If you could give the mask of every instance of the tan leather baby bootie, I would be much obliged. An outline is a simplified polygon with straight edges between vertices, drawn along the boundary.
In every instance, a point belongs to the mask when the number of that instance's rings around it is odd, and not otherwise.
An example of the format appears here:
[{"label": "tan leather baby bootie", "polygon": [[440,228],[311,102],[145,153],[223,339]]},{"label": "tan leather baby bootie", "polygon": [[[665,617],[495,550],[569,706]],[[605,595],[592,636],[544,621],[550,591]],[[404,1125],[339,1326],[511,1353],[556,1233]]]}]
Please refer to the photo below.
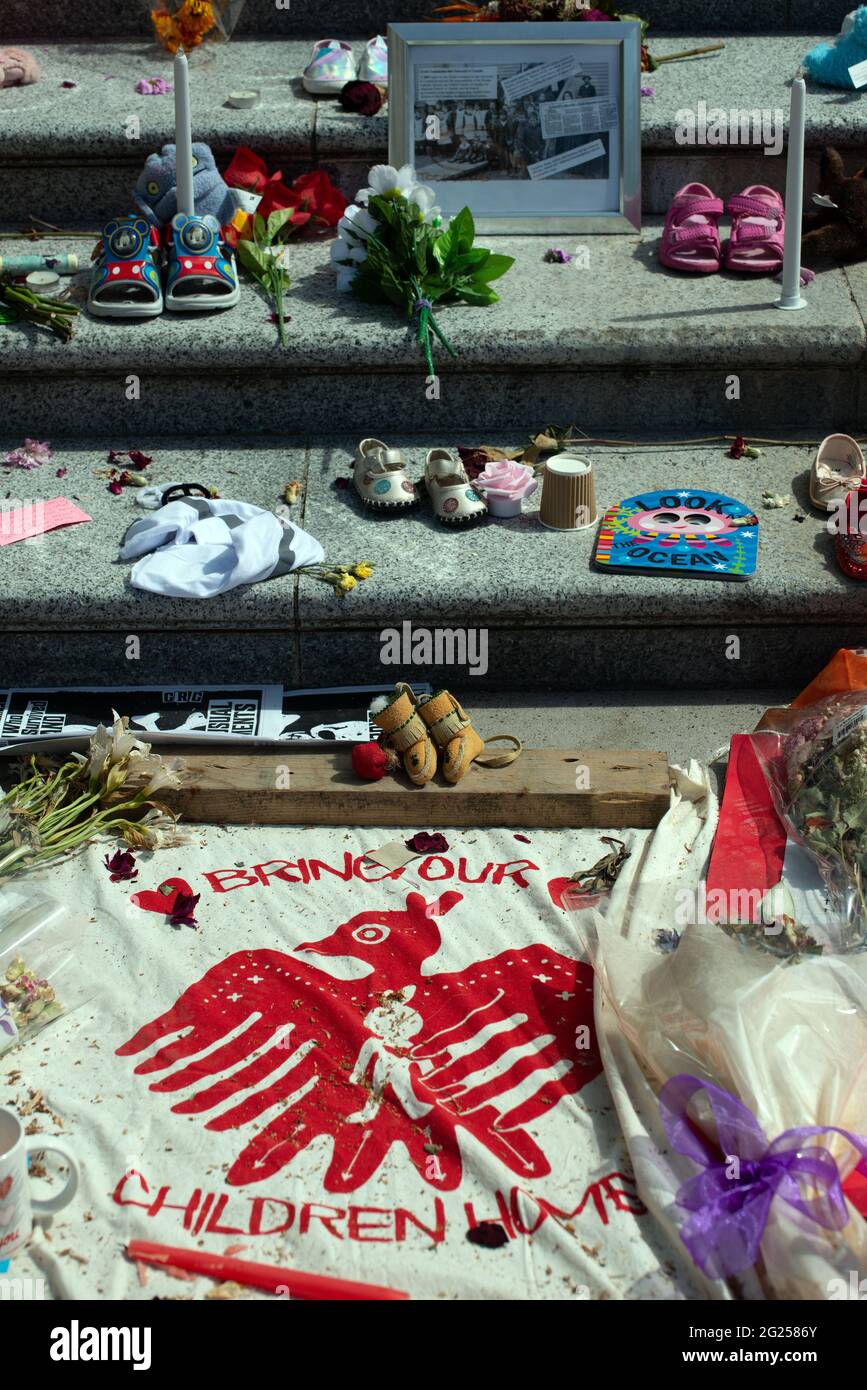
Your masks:
[{"label": "tan leather baby bootie", "polygon": [[436,770],[436,754],[424,722],[420,718],[414,694],[407,684],[399,683],[391,697],[380,697],[371,704],[370,713],[372,720],[383,732],[383,744],[402,755],[405,771],[415,785],[422,786],[431,780]]},{"label": "tan leather baby bootie", "polygon": [[443,689],[421,701],[418,708],[422,718],[429,729],[434,742],[443,754],[442,770],[446,781],[454,785],[462,778],[474,760],[484,749],[484,742],[474,729],[470,719],[455,698]]}]

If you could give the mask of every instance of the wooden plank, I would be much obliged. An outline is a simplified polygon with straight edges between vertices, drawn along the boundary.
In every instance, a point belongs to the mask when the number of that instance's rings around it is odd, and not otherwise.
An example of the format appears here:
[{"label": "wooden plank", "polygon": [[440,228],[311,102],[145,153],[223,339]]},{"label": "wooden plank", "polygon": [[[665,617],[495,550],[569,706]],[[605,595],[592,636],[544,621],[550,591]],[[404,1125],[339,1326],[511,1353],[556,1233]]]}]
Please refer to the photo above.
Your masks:
[{"label": "wooden plank", "polygon": [[654,827],[669,806],[668,756],[658,751],[595,749],[525,749],[518,761],[500,769],[472,766],[462,781],[452,788],[438,776],[424,788],[416,788],[401,774],[373,782],[362,781],[352,772],[349,749],[223,751],[213,748],[204,754],[200,748],[179,749],[190,773],[187,785],[164,799],[188,821],[233,824],[304,824],[453,827]]}]

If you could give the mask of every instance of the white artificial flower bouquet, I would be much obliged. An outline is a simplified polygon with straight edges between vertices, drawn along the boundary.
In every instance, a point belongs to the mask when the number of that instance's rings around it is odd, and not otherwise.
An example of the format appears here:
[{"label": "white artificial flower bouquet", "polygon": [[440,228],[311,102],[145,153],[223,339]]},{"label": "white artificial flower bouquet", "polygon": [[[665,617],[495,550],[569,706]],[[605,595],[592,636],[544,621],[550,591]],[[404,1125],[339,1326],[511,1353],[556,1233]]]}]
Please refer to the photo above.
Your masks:
[{"label": "white artificial flower bouquet", "polygon": [[331,259],[337,273],[337,287],[368,303],[391,303],[417,322],[417,340],[424,354],[429,374],[433,377],[432,335],[436,336],[453,357],[456,353],[433,316],[436,303],[461,301],[478,307],[493,304],[500,298],[489,283],[507,273],[514,258],[474,246],[475,228],[469,208],[464,208],[446,225],[430,189],[417,183],[412,166],[377,165],[369,173],[369,186],[358,193],[338,224],[338,237],[332,248]]}]

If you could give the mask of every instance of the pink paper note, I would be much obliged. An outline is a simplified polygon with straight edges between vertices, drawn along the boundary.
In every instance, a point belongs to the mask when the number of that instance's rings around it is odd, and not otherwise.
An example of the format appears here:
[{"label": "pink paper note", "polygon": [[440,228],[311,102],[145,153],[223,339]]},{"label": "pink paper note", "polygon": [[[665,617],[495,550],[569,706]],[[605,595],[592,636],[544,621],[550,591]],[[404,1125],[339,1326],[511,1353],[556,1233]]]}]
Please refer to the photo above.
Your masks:
[{"label": "pink paper note", "polygon": [[4,504],[0,501],[0,546],[31,538],[57,528],[89,521],[93,519],[63,496],[49,500],[35,499],[26,503]]}]

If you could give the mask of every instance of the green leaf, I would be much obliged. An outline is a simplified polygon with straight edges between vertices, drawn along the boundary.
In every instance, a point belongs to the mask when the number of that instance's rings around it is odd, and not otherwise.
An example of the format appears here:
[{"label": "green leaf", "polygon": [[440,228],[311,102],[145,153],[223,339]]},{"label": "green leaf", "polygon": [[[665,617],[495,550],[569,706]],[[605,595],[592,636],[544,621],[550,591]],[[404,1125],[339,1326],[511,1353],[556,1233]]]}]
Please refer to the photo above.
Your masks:
[{"label": "green leaf", "polygon": [[515,258],[497,253],[489,253],[487,260],[479,269],[475,270],[472,277],[474,281],[488,282],[505,275],[514,263]]},{"label": "green leaf", "polygon": [[272,257],[248,240],[240,240],[237,247],[238,257],[243,267],[261,284],[267,287],[271,261]]},{"label": "green leaf", "polygon": [[291,208],[277,210],[271,213],[267,220],[267,241],[272,244],[279,234],[279,233],[292,216],[295,210]]},{"label": "green leaf", "polygon": [[475,227],[472,215],[468,207],[464,207],[451,221],[448,231],[452,238],[458,252],[469,252],[473,247],[475,232]]},{"label": "green leaf", "polygon": [[484,286],[474,287],[470,284],[462,284],[456,287],[456,293],[467,303],[471,305],[486,306],[497,302],[499,297],[496,292]]},{"label": "green leaf", "polygon": [[253,219],[253,232],[256,242],[265,243],[267,239],[267,227],[264,219],[260,214],[256,213]]},{"label": "green leaf", "polygon": [[450,267],[456,274],[461,274],[480,266],[489,259],[492,253],[488,250],[483,248],[474,248],[468,252],[456,256]]},{"label": "green leaf", "polygon": [[456,243],[451,231],[447,229],[433,241],[432,248],[434,257],[438,265],[444,269],[449,266],[452,258],[456,253]]},{"label": "green leaf", "polygon": [[374,196],[369,199],[368,210],[378,221],[392,227],[396,226],[401,220],[401,207],[395,200]]}]

